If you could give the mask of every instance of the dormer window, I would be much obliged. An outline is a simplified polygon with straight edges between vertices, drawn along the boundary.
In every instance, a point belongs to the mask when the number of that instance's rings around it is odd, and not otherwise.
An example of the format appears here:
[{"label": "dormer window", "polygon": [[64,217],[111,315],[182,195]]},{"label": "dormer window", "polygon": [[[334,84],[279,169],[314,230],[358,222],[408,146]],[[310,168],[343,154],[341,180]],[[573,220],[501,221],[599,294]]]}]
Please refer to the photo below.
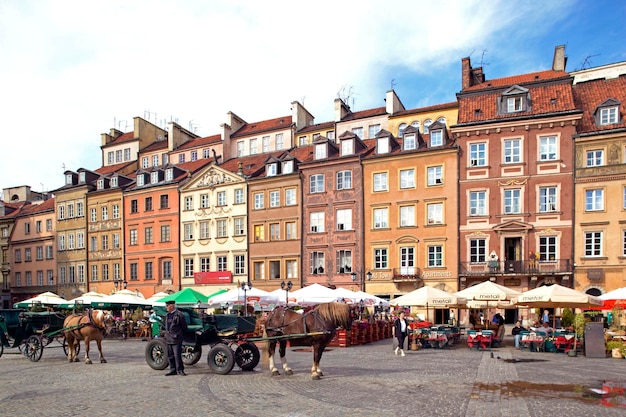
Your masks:
[{"label": "dormer window", "polygon": [[68,185],[72,185],[73,183],[73,175],[71,174],[66,174],[65,177],[65,184]]},{"label": "dormer window", "polygon": [[173,180],[173,168],[167,168],[165,172],[165,179],[166,181],[170,181]]},{"label": "dormer window", "polygon": [[323,143],[315,145],[315,159],[323,159],[327,157],[327,147],[326,143]]},{"label": "dormer window", "polygon": [[377,154],[384,154],[389,153],[389,138],[387,137],[382,137],[377,139],[376,150]]},{"label": "dormer window", "polygon": [[97,189],[100,190],[104,189],[105,185],[104,179],[99,179],[97,182]]},{"label": "dormer window", "polygon": [[294,165],[292,160],[288,160],[290,161],[284,161],[282,166],[282,170],[283,174],[289,174],[293,172],[293,165]]},{"label": "dormer window", "polygon": [[594,114],[596,125],[602,126],[606,125],[615,124],[620,122],[619,111],[619,107],[621,103],[615,99],[609,98],[597,107]]},{"label": "dormer window", "polygon": [[341,140],[341,148],[342,156],[353,155],[354,153],[354,140],[352,139]]},{"label": "dormer window", "polygon": [[110,187],[118,187],[118,177],[116,176],[114,177],[112,177],[110,181]]},{"label": "dormer window", "polygon": [[430,132],[430,147],[441,146],[443,145],[443,131],[441,130],[435,130]]},{"label": "dormer window", "polygon": [[137,186],[143,186],[144,184],[144,174],[139,174],[137,177]]},{"label": "dormer window", "polygon": [[155,184],[159,182],[159,172],[157,171],[155,171],[150,174],[151,179],[151,184]]},{"label": "dormer window", "polygon": [[403,139],[403,142],[404,150],[415,150],[416,148],[416,135],[414,134],[406,134]]},{"label": "dormer window", "polygon": [[270,163],[272,164],[267,164],[266,169],[266,175],[269,176],[276,176],[277,174],[277,164],[275,163]]},{"label": "dormer window", "polygon": [[502,93],[500,104],[500,113],[504,114],[508,114],[527,111],[529,107],[529,98],[528,89],[516,85],[511,87]]},{"label": "dormer window", "polygon": [[86,176],[84,171],[79,173],[79,183],[84,183],[85,181]]}]

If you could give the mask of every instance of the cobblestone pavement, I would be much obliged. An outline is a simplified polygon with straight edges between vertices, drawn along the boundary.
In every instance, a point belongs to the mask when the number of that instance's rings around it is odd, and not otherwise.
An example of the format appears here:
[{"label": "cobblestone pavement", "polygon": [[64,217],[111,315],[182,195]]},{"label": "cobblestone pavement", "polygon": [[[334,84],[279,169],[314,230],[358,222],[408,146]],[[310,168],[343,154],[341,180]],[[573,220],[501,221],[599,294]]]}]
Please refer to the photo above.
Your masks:
[{"label": "cobblestone pavement", "polygon": [[[604,379],[626,382],[626,360],[571,357],[561,354],[520,351],[505,347],[488,351],[469,350],[464,344],[444,350],[428,349],[407,352],[405,357],[393,355],[391,339],[348,348],[331,347],[320,362],[325,375],[320,381],[311,381],[309,372],[313,355],[306,349],[290,348],[287,355],[295,375],[272,377],[260,364],[254,372],[243,372],[236,367],[229,375],[212,374],[208,369],[205,353],[199,363],[186,369],[188,376],[164,377],[165,371],[153,371],[144,360],[145,342],[137,340],[105,340],[103,349],[107,364],[66,363],[61,347],[46,347],[40,362],[32,363],[15,350],[6,350],[0,361],[0,414],[5,415],[101,416],[170,416],[174,415],[245,416],[488,416],[542,417],[547,416],[625,416],[626,409],[601,406],[598,398],[590,395],[589,388],[600,388]],[[97,358],[97,349],[92,343],[91,358]]]}]

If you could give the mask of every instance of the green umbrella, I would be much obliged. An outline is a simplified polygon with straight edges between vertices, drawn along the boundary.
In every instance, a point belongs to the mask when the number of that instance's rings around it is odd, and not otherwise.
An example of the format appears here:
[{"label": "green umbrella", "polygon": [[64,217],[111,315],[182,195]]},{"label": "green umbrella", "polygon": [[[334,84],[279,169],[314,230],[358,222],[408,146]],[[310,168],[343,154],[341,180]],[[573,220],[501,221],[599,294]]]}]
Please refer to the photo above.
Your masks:
[{"label": "green umbrella", "polygon": [[178,306],[183,306],[194,307],[198,306],[198,302],[201,306],[207,304],[209,298],[227,291],[223,289],[218,291],[214,294],[207,296],[191,288],[186,288],[178,292],[173,293],[156,301],[159,305],[168,301],[175,301]]}]

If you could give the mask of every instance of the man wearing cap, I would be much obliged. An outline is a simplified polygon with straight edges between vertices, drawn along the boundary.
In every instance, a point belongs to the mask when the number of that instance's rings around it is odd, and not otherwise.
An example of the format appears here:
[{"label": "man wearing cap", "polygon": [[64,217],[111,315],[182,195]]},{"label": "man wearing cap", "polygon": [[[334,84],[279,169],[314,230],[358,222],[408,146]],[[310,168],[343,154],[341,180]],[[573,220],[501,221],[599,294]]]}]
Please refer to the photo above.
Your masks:
[{"label": "man wearing cap", "polygon": [[187,325],[185,317],[180,311],[176,309],[175,301],[171,300],[166,302],[166,308],[167,312],[166,321],[166,326],[164,338],[167,345],[167,353],[170,371],[165,376],[177,375],[186,375],[184,371],[184,365],[182,361],[182,351],[183,333],[187,331]]}]

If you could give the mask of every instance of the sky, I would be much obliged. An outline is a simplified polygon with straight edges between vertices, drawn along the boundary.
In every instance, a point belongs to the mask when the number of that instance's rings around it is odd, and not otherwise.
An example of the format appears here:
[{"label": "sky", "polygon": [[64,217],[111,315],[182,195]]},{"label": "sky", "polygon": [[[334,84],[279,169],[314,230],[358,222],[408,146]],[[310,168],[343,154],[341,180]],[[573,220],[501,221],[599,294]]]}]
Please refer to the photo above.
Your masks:
[{"label": "sky", "polygon": [[164,128],[171,120],[203,137],[218,134],[230,110],[249,123],[291,115],[291,102],[298,100],[314,115],[316,124],[333,120],[333,99],[343,95],[354,112],[384,105],[385,92],[393,88],[407,109],[454,101],[461,88],[461,58],[470,57],[474,68],[482,65],[487,79],[550,69],[555,46],[566,45],[567,71],[626,61],[626,2],[619,0],[514,1],[510,0],[406,0],[283,1],[233,0],[111,0],[98,2],[78,0],[0,0],[0,189],[27,184],[35,191],[51,191],[63,185],[65,170],[96,169],[102,166],[101,135],[114,127],[124,132],[133,130],[133,117],[142,117]]}]

